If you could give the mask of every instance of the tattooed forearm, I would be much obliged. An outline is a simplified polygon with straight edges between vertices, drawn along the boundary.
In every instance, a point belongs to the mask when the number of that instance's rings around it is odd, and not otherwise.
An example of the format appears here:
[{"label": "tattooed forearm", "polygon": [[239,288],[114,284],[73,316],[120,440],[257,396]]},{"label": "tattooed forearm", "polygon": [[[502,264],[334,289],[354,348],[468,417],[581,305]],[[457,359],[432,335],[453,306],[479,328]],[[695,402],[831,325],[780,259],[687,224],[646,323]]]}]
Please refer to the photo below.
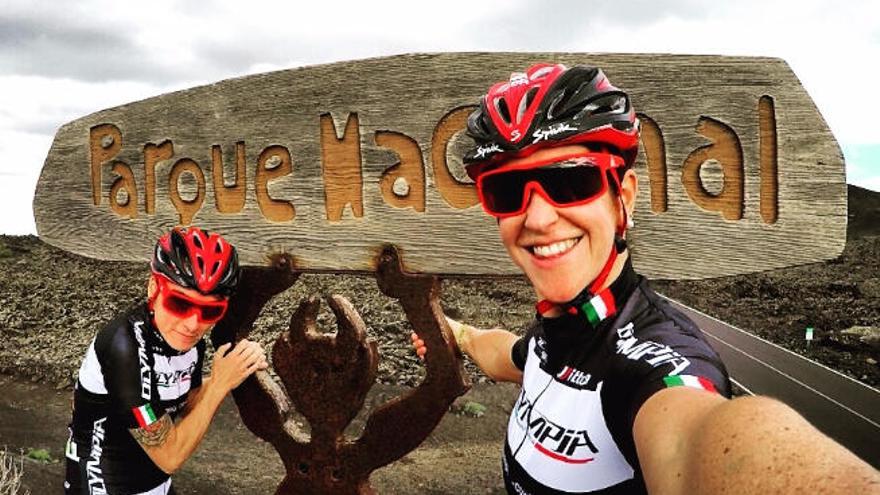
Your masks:
[{"label": "tattooed forearm", "polygon": [[173,425],[171,418],[168,414],[165,414],[155,422],[144,428],[137,428],[129,430],[135,439],[144,447],[154,447],[161,446],[165,441]]}]

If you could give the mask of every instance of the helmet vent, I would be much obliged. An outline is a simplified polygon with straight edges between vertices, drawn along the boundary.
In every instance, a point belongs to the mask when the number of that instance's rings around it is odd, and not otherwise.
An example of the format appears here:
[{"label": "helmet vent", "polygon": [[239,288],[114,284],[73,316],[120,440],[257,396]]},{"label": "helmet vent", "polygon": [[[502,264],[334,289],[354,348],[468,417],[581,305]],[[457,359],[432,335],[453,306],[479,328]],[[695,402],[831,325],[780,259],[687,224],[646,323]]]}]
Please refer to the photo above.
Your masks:
[{"label": "helmet vent", "polygon": [[539,89],[536,85],[535,87],[530,88],[524,98],[521,99],[519,107],[517,111],[517,119],[516,119],[518,123],[522,121],[525,114],[526,113]]},{"label": "helmet vent", "polygon": [[501,97],[496,98],[494,102],[497,112],[501,117],[508,125],[511,124],[511,119],[509,109],[505,98]]},{"label": "helmet vent", "polygon": [[620,114],[624,113],[628,110],[627,103],[627,98],[619,94],[602,96],[592,101],[585,106],[582,111],[584,115]]},{"label": "helmet vent", "polygon": [[474,121],[474,124],[479,127],[479,131],[485,136],[489,135],[491,132],[491,126],[485,113],[480,118]]},{"label": "helmet vent", "polygon": [[240,269],[235,248],[218,234],[213,234],[195,227],[184,228],[176,227],[158,239],[151,263],[151,269],[153,273],[162,275],[182,287],[193,288],[206,295],[230,296],[239,280]]},{"label": "helmet vent", "polygon": [[535,97],[539,90],[540,89],[537,86],[530,88],[526,95],[525,100],[525,107],[528,108],[532,103]]},{"label": "helmet vent", "polygon": [[557,94],[550,103],[547,108],[547,119],[551,120],[555,120],[558,116],[556,112],[557,107],[565,97],[566,93],[564,89],[561,89]]}]

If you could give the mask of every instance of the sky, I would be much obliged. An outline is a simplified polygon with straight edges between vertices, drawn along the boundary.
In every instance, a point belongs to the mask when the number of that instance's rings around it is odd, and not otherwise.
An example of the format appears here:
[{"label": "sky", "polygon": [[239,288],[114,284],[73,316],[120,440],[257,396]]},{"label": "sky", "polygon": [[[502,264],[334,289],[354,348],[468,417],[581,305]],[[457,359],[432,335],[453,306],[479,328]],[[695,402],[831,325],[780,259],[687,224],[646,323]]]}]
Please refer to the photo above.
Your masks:
[{"label": "sky", "polygon": [[880,114],[880,92],[876,88],[880,50],[880,3],[875,0],[828,1],[822,0],[652,1],[537,0],[349,1],[284,2],[219,0],[130,2],[79,0],[0,0],[0,234],[36,234],[31,205],[37,179],[57,129],[63,124],[99,110],[177,90],[249,74],[347,60],[416,52],[490,51],[617,53],[667,53],[780,57],[787,61],[815,102],[840,145],[846,161],[848,183],[880,192],[880,131],[871,122]]}]

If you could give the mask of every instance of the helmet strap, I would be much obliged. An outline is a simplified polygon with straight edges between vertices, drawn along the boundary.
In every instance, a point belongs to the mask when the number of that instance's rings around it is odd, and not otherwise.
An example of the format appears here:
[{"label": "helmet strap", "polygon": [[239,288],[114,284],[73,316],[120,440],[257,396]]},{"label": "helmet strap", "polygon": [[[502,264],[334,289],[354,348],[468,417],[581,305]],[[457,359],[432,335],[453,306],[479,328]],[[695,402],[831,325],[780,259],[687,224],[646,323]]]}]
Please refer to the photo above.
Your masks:
[{"label": "helmet strap", "polygon": [[612,170],[608,170],[616,187],[617,198],[622,212],[622,217],[616,228],[616,232],[611,250],[605,264],[597,277],[587,288],[587,292],[591,295],[595,295],[599,289],[603,287],[612,269],[618,255],[624,252],[627,248],[625,237],[625,233],[628,221],[628,216],[626,207],[623,201],[621,184],[617,174]]}]

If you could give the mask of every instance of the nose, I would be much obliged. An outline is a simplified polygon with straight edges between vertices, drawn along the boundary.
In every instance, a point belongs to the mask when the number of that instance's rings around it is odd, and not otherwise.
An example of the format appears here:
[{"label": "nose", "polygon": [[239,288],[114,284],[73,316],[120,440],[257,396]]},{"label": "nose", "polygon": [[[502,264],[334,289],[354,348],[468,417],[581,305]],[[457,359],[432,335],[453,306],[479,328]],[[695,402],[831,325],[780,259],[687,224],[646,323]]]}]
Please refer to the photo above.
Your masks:
[{"label": "nose", "polygon": [[528,204],[525,213],[524,227],[531,230],[540,231],[544,230],[558,220],[558,214],[555,206],[548,202],[536,189],[532,188],[529,192]]},{"label": "nose", "polygon": [[189,316],[182,320],[182,323],[187,332],[194,333],[198,329],[199,323],[198,316],[195,312],[189,315]]}]

